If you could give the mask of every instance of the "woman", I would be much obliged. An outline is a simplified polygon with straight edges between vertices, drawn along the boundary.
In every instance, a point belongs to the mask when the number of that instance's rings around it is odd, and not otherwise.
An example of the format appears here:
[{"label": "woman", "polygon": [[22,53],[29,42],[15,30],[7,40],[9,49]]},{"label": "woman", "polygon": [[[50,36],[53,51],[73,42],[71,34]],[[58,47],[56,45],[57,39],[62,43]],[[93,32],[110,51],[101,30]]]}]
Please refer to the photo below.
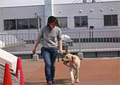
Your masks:
[{"label": "woman", "polygon": [[63,54],[62,49],[62,42],[61,35],[61,31],[58,25],[58,21],[56,17],[52,16],[51,15],[48,19],[48,22],[46,26],[42,28],[35,43],[35,46],[32,52],[33,52],[34,55],[36,51],[36,49],[40,41],[42,41],[41,45],[42,43],[41,53],[43,57],[45,65],[45,72],[46,80],[48,84],[48,85],[52,85],[50,84],[54,83],[55,69],[55,62],[58,55],[58,53],[57,48],[59,44],[59,53],[62,54]]}]

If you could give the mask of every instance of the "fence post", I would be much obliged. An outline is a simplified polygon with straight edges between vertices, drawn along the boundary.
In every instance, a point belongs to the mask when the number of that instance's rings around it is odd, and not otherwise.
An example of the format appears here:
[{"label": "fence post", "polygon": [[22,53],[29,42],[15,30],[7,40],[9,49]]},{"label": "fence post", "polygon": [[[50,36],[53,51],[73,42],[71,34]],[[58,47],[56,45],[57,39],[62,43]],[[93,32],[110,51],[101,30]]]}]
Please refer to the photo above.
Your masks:
[{"label": "fence post", "polygon": [[80,31],[79,32],[79,51],[78,55],[81,61],[82,59],[83,61],[83,53],[81,51],[81,42]]},{"label": "fence post", "polygon": [[79,52],[81,52],[81,41],[80,34],[80,30],[79,32]]}]

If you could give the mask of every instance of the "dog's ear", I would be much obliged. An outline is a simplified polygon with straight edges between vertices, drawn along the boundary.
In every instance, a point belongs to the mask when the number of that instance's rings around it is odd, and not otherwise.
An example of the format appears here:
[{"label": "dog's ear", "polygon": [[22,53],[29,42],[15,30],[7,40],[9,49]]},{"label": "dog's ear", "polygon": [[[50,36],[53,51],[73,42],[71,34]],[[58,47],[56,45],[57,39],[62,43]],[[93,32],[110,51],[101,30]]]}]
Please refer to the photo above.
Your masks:
[{"label": "dog's ear", "polygon": [[69,50],[68,49],[64,50],[66,51],[66,54],[70,54]]},{"label": "dog's ear", "polygon": [[68,51],[68,46],[66,46],[66,50],[65,48],[66,54],[70,54],[69,49]]},{"label": "dog's ear", "polygon": [[76,57],[72,56],[72,62],[75,63]]}]

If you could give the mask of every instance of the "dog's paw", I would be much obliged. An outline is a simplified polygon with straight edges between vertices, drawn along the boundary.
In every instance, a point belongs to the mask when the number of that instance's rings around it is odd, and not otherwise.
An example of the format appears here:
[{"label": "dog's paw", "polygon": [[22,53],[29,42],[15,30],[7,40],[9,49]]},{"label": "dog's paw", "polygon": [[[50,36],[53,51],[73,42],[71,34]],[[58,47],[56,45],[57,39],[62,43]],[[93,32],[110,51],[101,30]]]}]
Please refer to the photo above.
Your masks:
[{"label": "dog's paw", "polygon": [[79,83],[79,80],[75,80],[75,83]]},{"label": "dog's paw", "polygon": [[71,82],[71,85],[74,85],[75,81],[73,79]]},{"label": "dog's paw", "polygon": [[75,84],[71,82],[71,85],[73,85]]}]

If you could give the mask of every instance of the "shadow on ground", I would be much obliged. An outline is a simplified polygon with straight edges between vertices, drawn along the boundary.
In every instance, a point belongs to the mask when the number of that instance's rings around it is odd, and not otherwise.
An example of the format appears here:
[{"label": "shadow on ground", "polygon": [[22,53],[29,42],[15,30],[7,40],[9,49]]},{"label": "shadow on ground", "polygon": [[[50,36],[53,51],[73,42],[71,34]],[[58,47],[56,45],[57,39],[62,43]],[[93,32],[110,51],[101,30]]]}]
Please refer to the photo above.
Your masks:
[{"label": "shadow on ground", "polygon": [[[57,79],[55,80],[55,84],[53,85],[70,85],[70,79],[69,78],[67,79]],[[47,85],[46,82],[25,82],[25,85]]]}]

